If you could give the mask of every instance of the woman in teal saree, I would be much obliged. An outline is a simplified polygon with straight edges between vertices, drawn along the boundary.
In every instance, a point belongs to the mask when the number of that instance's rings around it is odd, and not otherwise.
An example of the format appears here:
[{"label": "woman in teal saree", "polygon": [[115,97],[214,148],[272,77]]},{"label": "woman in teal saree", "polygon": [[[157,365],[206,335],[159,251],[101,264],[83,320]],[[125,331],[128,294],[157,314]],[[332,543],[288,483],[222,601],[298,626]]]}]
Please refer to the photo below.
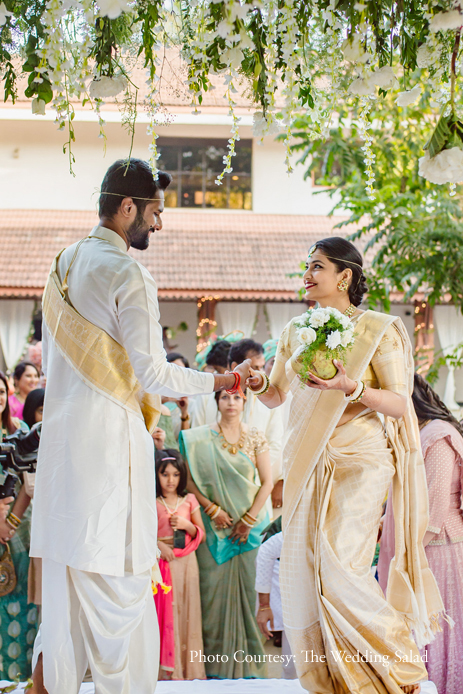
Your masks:
[{"label": "woman in teal saree", "polygon": [[197,549],[200,578],[205,664],[207,676],[222,679],[251,678],[266,677],[266,670],[262,642],[255,615],[255,560],[261,541],[261,533],[270,521],[266,503],[273,487],[268,445],[262,433],[241,423],[240,418],[244,404],[243,396],[221,392],[216,394],[220,423],[212,426],[204,426],[181,432],[179,440],[181,451],[188,464],[190,477],[187,487],[199,501],[206,532],[206,542]]}]

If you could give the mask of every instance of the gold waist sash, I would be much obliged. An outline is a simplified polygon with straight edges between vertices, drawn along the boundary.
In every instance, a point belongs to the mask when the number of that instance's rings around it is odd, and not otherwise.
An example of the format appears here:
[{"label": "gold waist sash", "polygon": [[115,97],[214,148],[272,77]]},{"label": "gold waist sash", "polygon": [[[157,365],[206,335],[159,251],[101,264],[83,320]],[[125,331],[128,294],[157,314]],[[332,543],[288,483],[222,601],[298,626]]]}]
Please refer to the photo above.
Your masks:
[{"label": "gold waist sash", "polygon": [[43,316],[49,332],[57,348],[68,364],[87,386],[133,413],[143,418],[149,432],[152,433],[159,419],[161,407],[161,399],[159,395],[152,395],[144,392],[135,374],[126,350],[103,330],[81,316],[67,300],[57,270],[57,265],[61,252],[54,260],[43,296]]}]

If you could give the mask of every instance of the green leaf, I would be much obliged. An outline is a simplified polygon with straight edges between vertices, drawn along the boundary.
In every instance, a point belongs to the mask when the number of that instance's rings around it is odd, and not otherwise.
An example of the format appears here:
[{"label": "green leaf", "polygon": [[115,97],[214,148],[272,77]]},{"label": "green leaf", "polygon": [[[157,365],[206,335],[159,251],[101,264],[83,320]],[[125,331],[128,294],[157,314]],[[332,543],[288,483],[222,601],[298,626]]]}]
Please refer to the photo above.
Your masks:
[{"label": "green leaf", "polygon": [[429,151],[429,156],[432,158],[444,149],[448,140],[452,134],[448,124],[451,117],[442,114],[431,137],[422,149]]}]

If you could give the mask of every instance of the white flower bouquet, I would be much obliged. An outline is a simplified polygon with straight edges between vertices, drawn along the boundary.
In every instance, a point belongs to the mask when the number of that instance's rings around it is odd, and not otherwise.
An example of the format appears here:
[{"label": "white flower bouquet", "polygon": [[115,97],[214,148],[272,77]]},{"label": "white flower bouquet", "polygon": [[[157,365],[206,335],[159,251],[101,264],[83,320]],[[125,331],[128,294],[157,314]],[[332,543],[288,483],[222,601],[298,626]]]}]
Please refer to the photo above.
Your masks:
[{"label": "white flower bouquet", "polygon": [[351,320],[335,308],[317,308],[308,310],[297,322],[297,336],[301,345],[293,355],[293,365],[303,380],[307,380],[310,372],[326,381],[336,376],[337,370],[333,363],[334,358],[344,363],[347,351],[353,346],[355,338],[354,326]]}]

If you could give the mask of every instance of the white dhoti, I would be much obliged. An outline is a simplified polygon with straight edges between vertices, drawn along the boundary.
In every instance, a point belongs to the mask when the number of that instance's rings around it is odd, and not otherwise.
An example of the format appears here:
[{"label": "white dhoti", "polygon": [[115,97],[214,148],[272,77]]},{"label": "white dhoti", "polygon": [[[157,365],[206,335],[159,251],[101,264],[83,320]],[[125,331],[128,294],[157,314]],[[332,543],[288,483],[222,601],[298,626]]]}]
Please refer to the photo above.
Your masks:
[{"label": "white dhoti", "polygon": [[135,576],[127,572],[123,578],[80,571],[44,558],[43,563],[43,620],[34,648],[34,667],[39,654],[43,651],[44,684],[49,694],[77,694],[88,666],[92,673],[96,694],[153,694],[157,681],[159,658],[159,635],[156,611],[151,589],[151,577],[149,571]]}]

